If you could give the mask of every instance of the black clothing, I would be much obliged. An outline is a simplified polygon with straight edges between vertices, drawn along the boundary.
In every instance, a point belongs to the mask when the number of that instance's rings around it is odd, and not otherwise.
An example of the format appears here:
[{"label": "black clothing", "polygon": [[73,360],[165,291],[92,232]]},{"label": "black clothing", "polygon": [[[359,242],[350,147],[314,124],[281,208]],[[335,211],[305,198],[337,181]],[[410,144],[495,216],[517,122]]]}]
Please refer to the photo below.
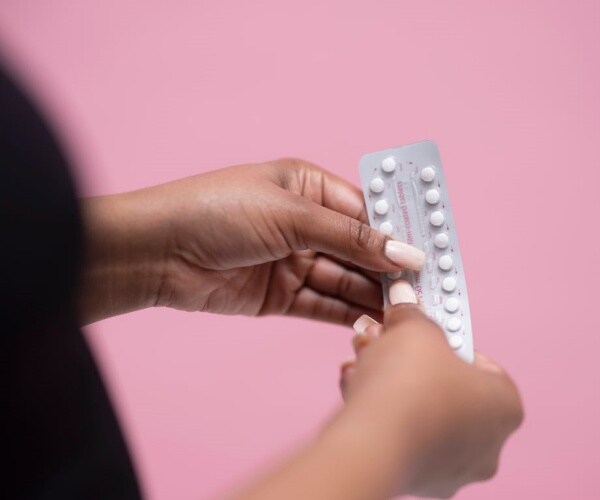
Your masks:
[{"label": "black clothing", "polygon": [[0,69],[0,322],[3,362],[2,447],[6,465],[0,489],[2,498],[71,499],[134,499],[140,497],[131,461],[94,361],[77,323],[73,301],[82,257],[80,215],[66,160],[52,134],[32,105]]}]

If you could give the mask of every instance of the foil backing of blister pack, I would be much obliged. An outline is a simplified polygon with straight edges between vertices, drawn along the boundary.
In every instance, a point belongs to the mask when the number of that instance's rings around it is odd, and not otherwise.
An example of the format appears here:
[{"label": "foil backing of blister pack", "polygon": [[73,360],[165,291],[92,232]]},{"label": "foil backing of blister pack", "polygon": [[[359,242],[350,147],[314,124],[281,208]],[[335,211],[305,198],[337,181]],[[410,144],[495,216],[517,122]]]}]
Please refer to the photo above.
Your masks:
[{"label": "foil backing of blister pack", "polygon": [[[411,283],[420,302],[429,316],[439,324],[444,331],[450,345],[461,358],[471,363],[474,354],[470,313],[466,282],[446,180],[437,146],[432,140],[366,154],[361,158],[359,169],[370,225],[398,240],[405,242],[423,250],[427,254],[424,268],[418,272],[403,270],[399,279],[405,279]],[[399,276],[383,274],[381,280],[387,305],[389,285]]]}]

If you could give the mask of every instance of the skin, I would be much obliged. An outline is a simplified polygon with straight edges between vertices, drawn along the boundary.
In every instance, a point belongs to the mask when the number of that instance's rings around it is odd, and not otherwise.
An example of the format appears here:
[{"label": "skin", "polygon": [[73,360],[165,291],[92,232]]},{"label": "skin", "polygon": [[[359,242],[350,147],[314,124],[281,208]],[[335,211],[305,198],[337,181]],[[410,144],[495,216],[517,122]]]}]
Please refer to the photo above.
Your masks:
[{"label": "skin", "polygon": [[247,315],[285,314],[351,325],[363,312],[381,318],[381,292],[376,271],[398,271],[401,267],[384,256],[384,245],[388,238],[367,226],[361,192],[354,186],[314,165],[293,158],[264,164],[233,167],[130,193],[90,199],[84,203],[87,253],[80,304],[81,317],[84,324],[117,314],[157,305],[184,310]]},{"label": "skin", "polygon": [[449,348],[440,329],[413,304],[398,304],[383,313],[379,272],[394,272],[415,262],[389,259],[384,249],[389,238],[367,226],[362,193],[345,181],[312,164],[296,159],[285,159],[268,163],[233,167],[134,192],[86,200],[83,207],[86,257],[78,301],[82,324],[151,306],[165,306],[182,310],[251,315],[284,314],[349,325],[364,313],[378,320],[354,341],[357,358],[341,366],[341,388],[346,403],[317,437],[287,461],[238,494],[236,498],[285,499],[299,498],[356,499],[386,498],[395,494],[447,497],[467,483],[492,477],[502,445],[523,419],[518,392],[504,371],[481,354],[472,366],[460,361]]},{"label": "skin", "polygon": [[339,499],[380,499],[407,494],[426,497],[449,498],[463,485],[492,478],[497,469],[500,451],[507,438],[521,423],[523,415],[520,399],[514,384],[503,370],[487,357],[478,354],[472,366],[463,362],[450,350],[440,328],[428,318],[417,304],[398,304],[386,310],[384,325],[370,326],[355,345],[357,359],[343,364],[341,368],[341,386],[346,406],[339,411],[317,439],[280,468],[237,497],[243,499],[316,498]]}]

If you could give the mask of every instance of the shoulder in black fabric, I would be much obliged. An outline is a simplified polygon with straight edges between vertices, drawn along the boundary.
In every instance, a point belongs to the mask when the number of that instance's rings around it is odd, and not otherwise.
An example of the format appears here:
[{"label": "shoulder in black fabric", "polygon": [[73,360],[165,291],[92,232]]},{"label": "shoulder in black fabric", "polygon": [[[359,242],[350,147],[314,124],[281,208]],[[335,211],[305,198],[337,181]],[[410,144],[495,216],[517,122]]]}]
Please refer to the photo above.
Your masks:
[{"label": "shoulder in black fabric", "polygon": [[0,69],[0,317],[4,375],[2,440],[8,467],[4,474],[3,493],[6,498],[75,499],[138,499],[139,492],[129,456],[94,361],[78,326],[73,305],[81,256],[81,223],[75,194],[67,163],[54,137],[32,105]]}]

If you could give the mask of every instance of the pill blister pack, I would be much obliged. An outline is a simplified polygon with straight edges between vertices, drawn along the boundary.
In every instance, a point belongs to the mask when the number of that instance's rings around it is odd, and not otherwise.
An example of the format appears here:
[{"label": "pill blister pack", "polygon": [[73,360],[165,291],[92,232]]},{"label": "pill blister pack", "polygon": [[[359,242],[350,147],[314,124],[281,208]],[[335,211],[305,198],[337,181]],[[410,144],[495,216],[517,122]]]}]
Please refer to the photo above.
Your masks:
[{"label": "pill blister pack", "polygon": [[403,270],[399,273],[382,274],[382,284],[387,304],[389,287],[394,280],[403,279],[411,283],[420,302],[429,316],[441,326],[453,350],[464,360],[471,362],[474,356],[469,305],[465,277],[445,178],[437,146],[431,140],[363,155],[360,161],[359,169],[370,225],[377,230],[423,250],[427,254],[424,268],[418,272]]}]

